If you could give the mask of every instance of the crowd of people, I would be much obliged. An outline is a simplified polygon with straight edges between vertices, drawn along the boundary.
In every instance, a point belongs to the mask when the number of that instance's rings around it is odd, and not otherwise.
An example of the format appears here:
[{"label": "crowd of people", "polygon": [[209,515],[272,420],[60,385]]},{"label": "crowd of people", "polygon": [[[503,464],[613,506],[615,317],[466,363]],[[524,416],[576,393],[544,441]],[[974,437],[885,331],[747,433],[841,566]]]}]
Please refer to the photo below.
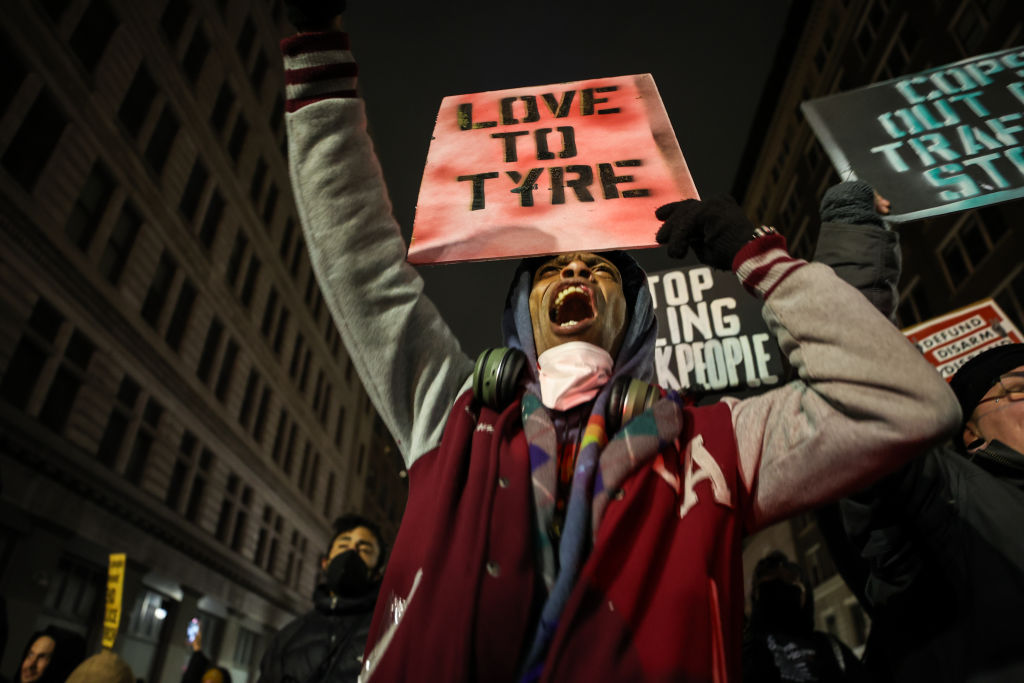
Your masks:
[{"label": "crowd of people", "polygon": [[[673,258],[693,252],[702,263],[732,272],[763,305],[765,318],[792,370],[790,382],[759,395],[703,405],[652,385],[657,328],[645,274],[628,253],[581,250],[522,260],[513,276],[500,320],[505,343],[492,366],[469,359],[426,295],[394,219],[356,90],[356,65],[338,18],[344,3],[286,2],[298,34],[282,41],[287,87],[288,144],[295,195],[314,269],[349,355],[408,467],[410,487],[405,516],[391,552],[374,521],[351,514],[335,520],[310,609],[270,641],[259,666],[261,682],[445,680],[449,681],[661,680],[710,681],[1024,681],[1019,617],[1024,611],[1024,540],[1014,526],[1024,512],[1024,344],[999,345],[970,359],[947,384],[892,324],[900,269],[899,238],[884,221],[889,203],[864,182],[843,182],[829,189],[822,200],[819,244],[812,263],[792,257],[778,232],[752,224],[732,199],[723,197],[667,203],[652,218],[652,230]],[[743,536],[802,512],[816,510],[842,576],[872,619],[862,659],[834,635],[815,630],[813,589],[798,565],[779,551],[764,556],[753,571],[750,614],[745,616],[741,556]],[[86,658],[82,636],[52,626],[31,636],[13,681],[133,681],[131,670],[109,650]],[[197,636],[182,683],[231,683],[231,673],[206,657]],[[634,381],[648,387],[640,407],[622,401],[623,387]]]}]

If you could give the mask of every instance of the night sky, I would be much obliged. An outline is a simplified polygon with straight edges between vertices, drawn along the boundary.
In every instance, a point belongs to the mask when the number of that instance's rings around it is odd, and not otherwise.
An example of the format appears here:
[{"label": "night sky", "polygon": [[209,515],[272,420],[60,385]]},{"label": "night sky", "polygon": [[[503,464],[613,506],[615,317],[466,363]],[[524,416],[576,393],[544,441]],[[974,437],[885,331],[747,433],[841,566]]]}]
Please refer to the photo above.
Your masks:
[{"label": "night sky", "polygon": [[[639,73],[653,74],[699,193],[705,196],[730,191],[783,27],[789,0],[722,0],[718,2],[524,2],[493,4],[462,2],[401,4],[352,0],[342,19],[360,68],[359,89],[367,104],[370,129],[386,177],[395,213],[408,243],[422,171],[440,99],[449,95]],[[514,261],[420,267],[427,291],[471,357],[486,347],[500,345],[500,313]],[[678,266],[658,249],[633,252],[648,272]],[[652,215],[652,233],[659,226]]]}]

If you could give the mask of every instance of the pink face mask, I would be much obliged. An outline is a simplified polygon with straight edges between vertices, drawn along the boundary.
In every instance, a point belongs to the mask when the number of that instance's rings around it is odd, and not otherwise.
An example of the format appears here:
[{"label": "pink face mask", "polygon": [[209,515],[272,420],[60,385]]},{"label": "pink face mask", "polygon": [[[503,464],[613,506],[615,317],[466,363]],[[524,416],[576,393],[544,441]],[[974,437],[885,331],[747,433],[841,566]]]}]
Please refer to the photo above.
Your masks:
[{"label": "pink face mask", "polygon": [[542,402],[546,407],[560,411],[567,410],[592,399],[607,382],[611,375],[613,360],[606,350],[587,342],[571,341],[548,349],[538,357],[540,390]]}]

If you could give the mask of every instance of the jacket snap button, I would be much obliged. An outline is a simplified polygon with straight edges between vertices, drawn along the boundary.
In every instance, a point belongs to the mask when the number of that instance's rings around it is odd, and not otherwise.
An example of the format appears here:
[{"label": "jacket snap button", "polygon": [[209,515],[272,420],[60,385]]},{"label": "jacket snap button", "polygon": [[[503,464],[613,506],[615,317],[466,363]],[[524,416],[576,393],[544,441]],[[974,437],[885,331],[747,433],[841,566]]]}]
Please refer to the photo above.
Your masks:
[{"label": "jacket snap button", "polygon": [[509,479],[506,477],[499,477],[498,482],[499,486],[502,488],[507,488],[509,485]]},{"label": "jacket snap button", "polygon": [[497,562],[493,561],[488,561],[486,564],[486,570],[489,575],[496,578],[500,575],[500,566]]}]

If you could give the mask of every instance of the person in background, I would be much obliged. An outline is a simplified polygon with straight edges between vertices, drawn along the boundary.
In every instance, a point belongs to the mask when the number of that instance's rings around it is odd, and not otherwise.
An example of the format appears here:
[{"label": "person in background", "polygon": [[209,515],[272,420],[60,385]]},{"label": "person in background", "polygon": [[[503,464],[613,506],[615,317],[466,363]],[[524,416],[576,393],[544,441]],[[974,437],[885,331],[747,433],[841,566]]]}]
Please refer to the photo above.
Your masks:
[{"label": "person in background", "polygon": [[[1024,537],[1019,528],[1024,519],[1024,344],[1006,344],[987,349],[962,365],[949,382],[963,411],[960,428],[955,436],[886,478],[840,502],[840,539],[833,524],[822,527],[842,575],[862,602],[872,621],[863,661],[877,681],[1024,681],[1021,617],[1024,612]],[[890,205],[864,182],[846,182],[828,189],[821,204],[822,227],[815,260],[831,265],[838,274],[863,292],[882,313],[891,316],[897,303],[896,288],[900,272],[899,239],[882,220]]]},{"label": "person in background", "polygon": [[753,571],[751,599],[752,607],[743,642],[743,680],[749,683],[822,683],[826,682],[865,683],[869,680],[860,661],[848,647],[833,635],[814,629],[814,603],[813,592],[799,566],[788,559],[784,553],[776,550],[760,560]]},{"label": "person in background", "polygon": [[110,650],[104,650],[87,658],[73,670],[67,679],[67,683],[133,683],[135,679],[130,668],[122,658]]},{"label": "person in background", "polygon": [[63,683],[69,674],[85,658],[85,641],[79,634],[51,625],[31,636],[25,649],[19,669],[13,680],[17,683]]},{"label": "person in background", "polygon": [[232,679],[230,673],[226,668],[214,665],[212,661],[202,652],[202,630],[197,628],[195,638],[191,640],[190,645],[193,651],[181,680],[181,683],[231,683]]},{"label": "person in background", "polygon": [[379,590],[386,552],[386,547],[377,524],[364,517],[352,514],[339,517],[333,524],[334,533],[321,564],[325,579],[316,588],[313,596],[314,608],[284,627],[272,640],[261,662],[260,683],[279,683],[295,681],[306,683],[355,681],[361,669],[362,657]]}]

